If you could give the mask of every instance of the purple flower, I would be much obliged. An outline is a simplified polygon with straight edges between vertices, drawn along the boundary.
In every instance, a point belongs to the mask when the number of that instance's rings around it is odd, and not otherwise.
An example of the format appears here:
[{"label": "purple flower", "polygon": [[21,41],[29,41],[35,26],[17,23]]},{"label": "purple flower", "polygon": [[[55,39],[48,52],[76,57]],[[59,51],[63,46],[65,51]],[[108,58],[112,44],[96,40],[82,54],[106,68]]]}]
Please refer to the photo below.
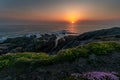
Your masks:
[{"label": "purple flower", "polygon": [[114,74],[118,74],[114,72],[109,73],[111,72],[88,72],[83,74],[82,75],[82,76],[87,78],[89,80],[119,80],[119,78]]}]

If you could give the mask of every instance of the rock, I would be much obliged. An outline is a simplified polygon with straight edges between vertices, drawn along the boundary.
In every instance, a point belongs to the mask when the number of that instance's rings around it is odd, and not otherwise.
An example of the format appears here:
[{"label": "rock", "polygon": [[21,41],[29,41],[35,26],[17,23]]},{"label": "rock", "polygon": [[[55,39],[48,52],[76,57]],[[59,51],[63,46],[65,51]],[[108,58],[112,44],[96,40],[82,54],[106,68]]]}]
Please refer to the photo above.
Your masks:
[{"label": "rock", "polygon": [[[60,38],[61,39],[56,38],[59,36],[59,34],[45,34],[40,36],[42,37],[37,37],[33,35],[33,36],[28,37],[26,36],[13,38],[9,38],[3,42],[1,43],[0,44],[0,54],[4,54],[9,52],[13,53],[14,51],[14,53],[19,52],[45,52],[49,54],[56,54],[59,50],[75,47],[77,46],[86,44],[91,42],[102,41],[120,41],[120,29],[119,27],[115,27],[115,28],[108,29],[104,29],[90,32],[84,33],[78,36],[62,36],[62,38],[60,34]],[[62,34],[63,35],[65,35],[63,31]],[[56,39],[58,39],[57,41],[56,43]]]},{"label": "rock", "polygon": [[120,28],[118,27],[113,27],[115,28],[105,29],[99,30],[85,33],[82,34],[77,37],[78,40],[86,40],[95,38],[99,36],[106,36],[115,35],[119,35],[120,33]]},{"label": "rock", "polygon": [[8,77],[4,78],[4,80],[12,80],[11,76],[6,76]]}]

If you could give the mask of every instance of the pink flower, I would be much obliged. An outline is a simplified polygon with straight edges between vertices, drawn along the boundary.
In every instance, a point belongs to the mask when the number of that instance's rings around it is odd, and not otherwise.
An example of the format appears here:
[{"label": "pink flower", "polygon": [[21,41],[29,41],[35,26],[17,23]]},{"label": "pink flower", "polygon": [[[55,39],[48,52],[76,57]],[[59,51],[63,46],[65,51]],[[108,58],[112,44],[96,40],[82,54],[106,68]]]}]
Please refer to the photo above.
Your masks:
[{"label": "pink flower", "polygon": [[111,72],[88,72],[83,74],[82,75],[82,76],[87,78],[89,80],[119,80],[119,78],[114,74],[118,74],[114,72],[109,73]]}]

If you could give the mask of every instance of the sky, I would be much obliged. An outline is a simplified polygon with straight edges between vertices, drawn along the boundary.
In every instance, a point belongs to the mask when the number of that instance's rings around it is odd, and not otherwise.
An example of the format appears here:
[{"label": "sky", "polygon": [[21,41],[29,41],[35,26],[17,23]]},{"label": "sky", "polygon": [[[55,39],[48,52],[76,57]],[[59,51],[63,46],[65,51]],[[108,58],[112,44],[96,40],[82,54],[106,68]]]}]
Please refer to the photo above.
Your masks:
[{"label": "sky", "polygon": [[119,22],[120,20],[120,0],[0,0],[0,24],[7,24],[14,23],[12,24],[28,23],[28,24],[32,22],[34,23],[34,22],[38,23],[43,22],[70,22],[75,21],[73,22],[92,21],[111,21],[115,22],[115,21]]}]

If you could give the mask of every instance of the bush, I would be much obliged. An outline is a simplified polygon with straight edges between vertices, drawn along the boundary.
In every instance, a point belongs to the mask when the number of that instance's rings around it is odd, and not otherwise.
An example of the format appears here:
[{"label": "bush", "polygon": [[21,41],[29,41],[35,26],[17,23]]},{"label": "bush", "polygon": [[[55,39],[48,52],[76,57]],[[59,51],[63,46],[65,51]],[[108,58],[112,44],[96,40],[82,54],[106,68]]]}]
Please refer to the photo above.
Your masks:
[{"label": "bush", "polygon": [[4,60],[0,61],[0,70],[4,68],[9,65],[9,60]]},{"label": "bush", "polygon": [[87,57],[88,56],[87,52],[88,54],[88,50],[84,48],[74,48],[72,49],[73,48],[69,49],[63,50],[59,52],[58,51],[57,58],[59,58],[59,60],[64,61],[72,61],[76,59],[76,58],[83,57]]},{"label": "bush", "polygon": [[88,50],[89,52],[88,53],[90,54],[103,55],[109,54],[111,52],[115,50],[116,50],[120,49],[120,44],[115,42],[98,42],[94,43],[90,43],[84,46],[84,48]]},{"label": "bush", "polygon": [[24,66],[26,63],[30,63],[28,64],[31,65],[33,61],[34,63],[37,59],[37,61],[41,61],[41,65],[45,63],[48,64],[46,63],[51,63],[48,61],[52,61],[49,59],[52,59],[51,56],[44,53],[36,53],[24,52],[26,53],[21,53],[11,54],[7,54],[0,57],[0,70],[4,68],[5,67],[9,66],[13,66],[14,64],[14,67],[19,67],[20,69],[20,66]]}]

